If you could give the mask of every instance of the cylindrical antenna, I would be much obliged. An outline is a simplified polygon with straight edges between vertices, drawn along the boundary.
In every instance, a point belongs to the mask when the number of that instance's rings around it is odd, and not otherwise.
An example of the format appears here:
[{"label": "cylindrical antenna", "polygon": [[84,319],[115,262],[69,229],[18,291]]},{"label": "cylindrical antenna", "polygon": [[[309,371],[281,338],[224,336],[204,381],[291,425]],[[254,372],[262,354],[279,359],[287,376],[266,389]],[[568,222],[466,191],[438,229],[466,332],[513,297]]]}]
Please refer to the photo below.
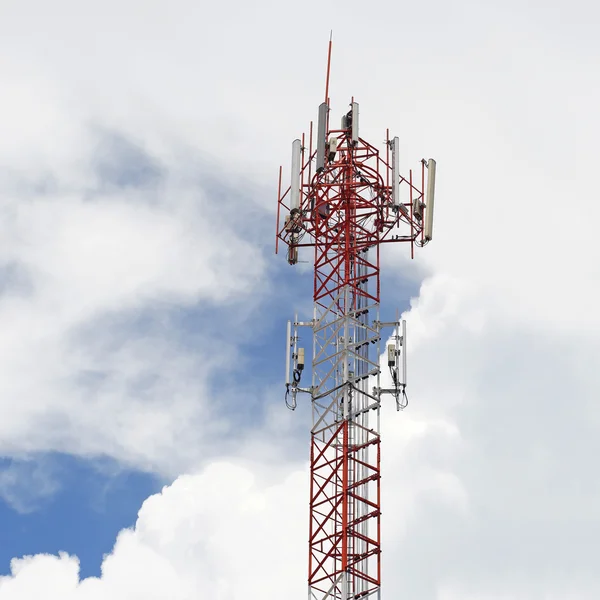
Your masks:
[{"label": "cylindrical antenna", "polygon": [[399,187],[399,137],[394,137],[392,141],[392,197],[393,203],[396,207],[400,204]]},{"label": "cylindrical antenna", "polygon": [[299,204],[303,203],[302,202],[302,195],[304,188],[305,169],[301,168],[305,163],[305,154],[306,150],[305,139],[305,133],[302,133],[301,146],[300,182],[299,181],[300,187],[300,200]]},{"label": "cylindrical antenna", "polygon": [[430,158],[427,165],[428,171],[426,198],[425,218],[424,237],[428,242],[432,239],[433,220],[434,210],[435,180],[436,172],[436,161]]},{"label": "cylindrical antenna", "polygon": [[298,210],[300,206],[300,179],[301,157],[301,141],[297,139],[293,141],[292,148],[291,186],[290,191],[290,210],[293,211]]},{"label": "cylindrical antenna", "polygon": [[276,231],[276,235],[275,254],[278,254],[279,230],[280,217],[281,199],[281,194],[282,172],[282,166],[280,166],[279,169],[278,192],[278,204],[277,208]]},{"label": "cylindrical antenna", "polygon": [[402,382],[405,386],[407,383],[407,349],[406,326],[406,321],[402,319],[402,378]]},{"label": "cylindrical antenna", "polygon": [[353,144],[357,144],[359,140],[359,106],[357,102],[352,102],[352,126],[351,137]]},{"label": "cylindrical antenna", "polygon": [[311,120],[310,124],[309,135],[309,149],[308,172],[308,182],[310,183],[312,179],[312,170],[313,148],[313,123]]},{"label": "cylindrical antenna", "polygon": [[287,386],[291,383],[290,378],[290,359],[291,337],[291,322],[289,319],[287,323],[286,352],[286,367],[285,382]]},{"label": "cylindrical antenna", "polygon": [[317,173],[323,170],[325,165],[325,160],[327,128],[327,124],[328,106],[326,102],[324,102],[319,107],[317,133],[317,150],[316,169]]}]

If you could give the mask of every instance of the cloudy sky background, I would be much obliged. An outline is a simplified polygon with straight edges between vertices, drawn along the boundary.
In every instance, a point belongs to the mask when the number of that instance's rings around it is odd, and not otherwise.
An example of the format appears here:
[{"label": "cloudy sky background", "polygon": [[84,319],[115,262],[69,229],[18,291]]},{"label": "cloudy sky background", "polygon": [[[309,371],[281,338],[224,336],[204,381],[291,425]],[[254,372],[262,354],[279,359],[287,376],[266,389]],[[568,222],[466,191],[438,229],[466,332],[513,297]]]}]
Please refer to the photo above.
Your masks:
[{"label": "cloudy sky background", "polygon": [[409,310],[411,408],[399,416],[390,405],[384,412],[384,595],[419,600],[596,600],[600,595],[600,480],[596,461],[600,451],[600,312],[600,252],[596,237],[600,203],[595,185],[600,127],[600,10],[593,1],[433,2],[403,6],[391,2],[207,3],[180,0],[0,1],[0,575],[0,600],[73,599],[304,598],[306,589],[308,406],[291,415],[282,404],[284,322],[297,310],[310,312],[310,274],[291,269],[273,250],[277,166],[289,163],[291,141],[313,120],[322,97],[328,30],[335,30],[331,94],[334,114],[342,114],[352,95],[361,105],[361,135],[378,144],[387,128],[401,139],[403,169],[430,155],[439,161],[434,242],[409,263],[406,248],[389,249],[384,257],[383,310]]}]

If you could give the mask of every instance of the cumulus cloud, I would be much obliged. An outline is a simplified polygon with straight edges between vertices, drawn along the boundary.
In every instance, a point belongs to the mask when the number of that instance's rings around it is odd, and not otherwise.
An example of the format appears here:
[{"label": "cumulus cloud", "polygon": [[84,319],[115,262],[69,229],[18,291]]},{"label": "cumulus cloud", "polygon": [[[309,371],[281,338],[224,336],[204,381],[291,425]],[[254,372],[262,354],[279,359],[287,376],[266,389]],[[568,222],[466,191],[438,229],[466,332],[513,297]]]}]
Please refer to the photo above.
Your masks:
[{"label": "cumulus cloud", "polygon": [[[401,455],[423,476],[433,466],[453,485],[438,497],[418,504],[406,520],[406,537],[399,543],[389,541],[403,569],[392,570],[385,583],[417,598],[444,598],[463,593],[468,597],[592,598],[599,585],[594,560],[598,552],[597,531],[600,516],[596,507],[599,491],[590,458],[599,452],[598,421],[600,414],[594,401],[600,382],[596,371],[589,368],[590,357],[598,355],[599,343],[590,333],[548,329],[534,319],[505,319],[507,312],[487,286],[453,279],[435,278],[426,283],[407,318],[411,343],[411,404],[401,427],[409,427],[413,419],[442,424],[429,439],[411,449],[419,454],[410,458],[386,436],[386,461]],[[461,501],[452,505],[439,501],[446,496]],[[412,488],[410,477],[403,473],[399,476]]]},{"label": "cumulus cloud", "polygon": [[[196,597],[235,598],[245,595],[268,598],[280,597],[283,589],[303,589],[305,549],[300,542],[305,538],[306,507],[303,492],[307,478],[307,472],[293,473],[280,482],[260,482],[249,469],[226,463],[215,463],[200,474],[182,476],[159,494],[149,498],[141,508],[135,528],[120,533],[112,553],[104,559],[101,578],[79,581],[77,559],[68,555],[27,557],[12,561],[12,576],[0,578],[0,597],[4,600],[28,597],[45,589],[50,598],[99,598],[109,596],[116,598],[163,598],[184,599]],[[280,519],[287,524],[282,528]]]},{"label": "cumulus cloud", "polygon": [[[5,367],[0,378],[5,415],[0,438],[5,448],[39,444],[39,449],[50,449],[57,441],[45,446],[48,437],[63,438],[70,435],[65,422],[42,423],[46,413],[55,413],[59,419],[75,421],[72,434],[86,444],[77,426],[86,420],[96,429],[101,413],[117,418],[121,407],[126,410],[122,395],[114,405],[102,403],[115,380],[130,379],[141,370],[154,371],[161,383],[168,379],[170,387],[154,390],[165,397],[154,409],[167,414],[167,396],[177,405],[177,382],[183,371],[187,371],[180,384],[186,387],[191,378],[201,390],[203,374],[218,361],[219,341],[211,349],[196,347],[190,352],[178,352],[176,341],[133,327],[126,317],[142,310],[168,311],[169,306],[190,307],[216,305],[252,288],[263,267],[259,251],[246,240],[242,240],[216,211],[201,189],[166,183],[157,206],[136,202],[139,192],[123,190],[86,196],[84,191],[3,198],[6,248],[3,261],[17,276],[6,282],[0,316],[4,333],[1,351]],[[77,383],[80,372],[103,373],[106,385],[95,390]],[[171,366],[168,375],[161,373],[160,363]],[[134,437],[136,419],[127,424]],[[195,374],[189,363],[194,358],[197,364]],[[14,402],[25,397],[29,402]]]},{"label": "cumulus cloud", "polygon": [[[396,418],[388,406],[384,422],[385,592],[427,600],[463,598],[597,598],[598,490],[593,461],[599,450],[598,370],[599,250],[594,237],[599,207],[591,190],[598,125],[597,46],[597,7],[590,2],[489,6],[473,2],[387,7],[386,18],[353,1],[344,8],[308,2],[292,20],[266,2],[207,7],[181,0],[168,3],[80,3],[62,0],[51,4],[14,2],[0,25],[2,91],[0,118],[0,265],[2,277],[0,312],[0,454],[13,455],[54,449],[84,455],[107,454],[129,465],[176,475],[231,449],[207,443],[230,431],[232,420],[208,408],[211,377],[222,373],[235,349],[205,321],[206,332],[189,345],[172,327],[171,310],[242,308],[270,273],[261,249],[272,204],[278,160],[287,164],[288,144],[314,114],[322,93],[324,48],[330,26],[336,28],[332,95],[337,113],[354,94],[360,102],[364,137],[381,140],[386,126],[401,136],[403,171],[424,155],[439,159],[438,196],[434,243],[419,254],[420,267],[408,266],[391,250],[385,258],[387,270],[400,266],[415,281],[427,277],[409,313],[409,410]],[[122,532],[98,579],[78,581],[76,558],[67,556],[14,559],[13,574],[0,583],[0,598],[55,597],[187,598],[199,594],[221,598],[304,594],[306,477],[299,468],[302,426],[281,416],[268,381],[266,426],[244,436],[245,460],[264,458],[263,465],[217,463],[199,474],[184,476],[144,505],[135,529]],[[294,448],[293,463],[273,459],[285,442]],[[4,496],[15,490],[13,473],[4,477]],[[229,190],[226,199],[215,191],[220,180]],[[364,43],[355,43],[358,14]]]},{"label": "cumulus cloud", "polygon": [[[77,558],[64,553],[57,556],[42,555],[14,559],[11,564],[11,574],[0,579],[0,599],[16,600],[44,592],[51,599],[75,598],[85,600],[110,596],[118,599],[153,598],[191,599],[199,596],[222,599],[244,597],[279,598],[283,592],[292,597],[302,597],[305,591],[308,470],[304,469],[274,476],[271,470],[266,471],[259,465],[241,465],[223,461],[213,463],[198,474],[180,476],[174,483],[146,500],[140,510],[135,527],[121,531],[111,553],[104,558],[101,578],[79,579]],[[405,493],[397,494],[402,483],[399,478],[391,484],[395,495],[406,499],[400,504],[405,508],[420,497],[442,494],[451,506],[463,501],[452,497],[453,483],[431,469],[418,475],[416,485],[407,485]],[[405,448],[424,435],[426,427],[417,422],[405,432],[401,444]]]},{"label": "cumulus cloud", "polygon": [[[248,197],[223,185],[215,190],[207,165],[190,159],[173,164],[152,155],[140,145],[106,129],[81,125],[83,143],[63,137],[61,156],[46,164],[35,163],[35,137],[17,158],[4,157],[0,256],[3,278],[0,320],[3,331],[0,347],[3,366],[0,383],[3,418],[0,427],[0,451],[7,455],[56,450],[85,455],[108,455],[136,467],[173,473],[198,459],[211,429],[220,428],[218,415],[211,414],[205,401],[208,378],[226,366],[223,357],[227,343],[222,339],[199,338],[192,330],[184,341],[176,326],[169,330],[173,310],[203,312],[235,306],[236,300],[253,289],[265,266],[253,229],[255,222]],[[178,457],[164,450],[175,445],[175,438],[187,444]],[[55,109],[68,121],[64,105]],[[27,170],[17,163],[28,155]],[[211,415],[211,426],[197,426]],[[34,129],[35,135],[44,135],[39,124]]]}]

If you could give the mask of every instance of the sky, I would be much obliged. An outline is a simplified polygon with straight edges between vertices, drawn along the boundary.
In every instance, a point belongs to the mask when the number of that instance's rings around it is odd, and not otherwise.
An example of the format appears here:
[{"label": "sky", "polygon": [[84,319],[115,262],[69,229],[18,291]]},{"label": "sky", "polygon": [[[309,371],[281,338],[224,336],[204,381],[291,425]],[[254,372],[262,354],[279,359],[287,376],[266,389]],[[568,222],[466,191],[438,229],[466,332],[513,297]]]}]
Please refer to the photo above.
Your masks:
[{"label": "sky", "polygon": [[600,454],[600,314],[600,251],[595,238],[600,207],[594,183],[600,133],[600,8],[591,0],[515,2],[435,1],[404,6],[394,2],[212,3],[178,0],[0,1],[0,600],[191,599],[302,598],[306,592],[309,406],[290,413],[283,404],[284,324],[296,312],[311,316],[310,266],[291,267],[274,250],[277,173],[289,168],[291,143],[316,117],[323,93],[328,38],[333,29],[332,112],[342,114],[353,96],[361,105],[361,136],[380,145],[387,129],[400,138],[402,172],[430,156],[438,160],[434,241],[409,261],[406,247],[388,248],[383,256],[382,310],[403,310],[409,330],[409,408],[398,415],[390,404],[383,410],[383,596],[430,600],[596,600],[600,595],[600,478],[595,457]]}]

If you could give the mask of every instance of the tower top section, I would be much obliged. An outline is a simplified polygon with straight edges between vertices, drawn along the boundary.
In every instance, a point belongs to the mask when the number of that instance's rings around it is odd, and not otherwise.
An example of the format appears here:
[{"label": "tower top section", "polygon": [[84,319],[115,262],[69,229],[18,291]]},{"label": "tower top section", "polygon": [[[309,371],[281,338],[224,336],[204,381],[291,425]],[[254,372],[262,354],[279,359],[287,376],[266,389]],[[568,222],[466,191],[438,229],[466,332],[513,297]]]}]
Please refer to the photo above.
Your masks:
[{"label": "tower top section", "polygon": [[[433,238],[433,222],[436,164],[434,159],[422,159],[418,167],[401,174],[400,139],[386,131],[383,147],[378,148],[361,137],[359,104],[352,98],[347,110],[338,120],[331,117],[329,87],[332,42],[330,38],[324,101],[319,105],[316,126],[310,121],[309,133],[293,141],[289,186],[283,188],[284,171],[280,166],[279,181],[276,241],[276,253],[282,241],[287,247],[287,260],[292,265],[298,262],[301,249],[325,243],[334,246],[344,245],[358,252],[389,242],[409,242],[413,258],[415,246],[425,246]],[[342,230],[341,223],[347,223],[350,215],[356,226],[349,230]]]}]

